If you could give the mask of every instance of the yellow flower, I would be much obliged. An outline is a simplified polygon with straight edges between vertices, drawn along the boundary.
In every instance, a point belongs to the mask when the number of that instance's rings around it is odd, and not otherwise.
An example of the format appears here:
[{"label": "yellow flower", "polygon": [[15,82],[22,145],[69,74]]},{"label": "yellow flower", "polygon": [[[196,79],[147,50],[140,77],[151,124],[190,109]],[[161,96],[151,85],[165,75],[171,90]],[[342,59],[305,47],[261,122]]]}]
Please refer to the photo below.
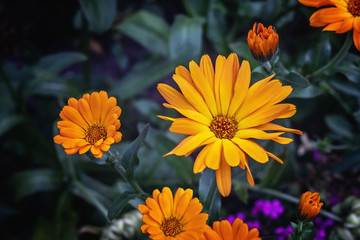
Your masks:
[{"label": "yellow flower", "polygon": [[174,196],[168,187],[164,187],[161,193],[157,189],[153,191],[153,198],[148,197],[146,200],[146,204],[139,204],[138,209],[143,215],[142,219],[144,223],[141,227],[142,232],[145,234],[149,234],[150,238],[155,240],[163,240],[180,239],[178,240],[192,239],[197,240],[202,235],[209,215],[205,213],[201,213],[203,207],[197,198],[193,198],[193,190],[178,188]]},{"label": "yellow flower", "polygon": [[108,151],[112,143],[121,142],[122,134],[117,131],[120,127],[120,122],[118,119],[121,113],[120,107],[116,106],[118,101],[113,97],[108,98],[106,91],[101,91],[99,92],[94,92],[91,94],[84,94],[83,97],[78,100],[71,98],[68,101],[68,105],[63,107],[63,108],[59,115],[62,120],[57,123],[60,133],[54,137],[54,142],[63,146],[67,154],[72,154],[77,153],[81,154],[86,153],[90,148],[93,155],[97,158],[101,158],[104,152]]},{"label": "yellow flower", "polygon": [[247,42],[250,49],[254,57],[257,61],[264,62],[271,60],[276,54],[278,49],[278,44],[279,38],[278,34],[274,31],[272,26],[267,27],[269,28],[264,27],[262,23],[255,23],[252,28],[248,33]]},{"label": "yellow flower", "polygon": [[164,107],[173,108],[185,117],[180,118],[160,117],[173,122],[169,130],[175,133],[190,135],[178,144],[175,148],[165,155],[174,154],[180,156],[188,156],[197,148],[205,145],[196,158],[193,169],[194,173],[199,173],[207,167],[216,171],[216,177],[218,189],[223,196],[229,196],[231,189],[231,167],[239,166],[243,169],[247,168],[247,178],[250,185],[254,185],[254,181],[249,169],[247,155],[261,163],[268,162],[269,156],[282,163],[280,159],[264,149],[252,139],[270,139],[281,144],[289,144],[293,139],[279,136],[286,132],[301,134],[299,130],[287,128],[269,122],[279,118],[287,118],[293,116],[297,108],[291,104],[277,104],[285,99],[292,91],[292,86],[283,86],[279,80],[270,80],[275,76],[273,75],[261,80],[249,87],[251,75],[249,61],[242,61],[241,68],[236,54],[230,54],[228,59],[221,55],[217,57],[214,71],[213,65],[208,55],[202,56],[199,67],[193,60],[189,64],[190,72],[183,65],[176,68],[173,78],[181,90],[181,93],[168,85],[164,84],[158,84],[158,90],[168,103],[164,103]]},{"label": "yellow flower", "polygon": [[308,191],[302,194],[298,204],[298,210],[301,217],[305,219],[311,219],[318,215],[323,204],[324,203],[320,202],[320,197],[318,192],[312,193]]},{"label": "yellow flower", "polygon": [[299,0],[299,2],[307,6],[320,7],[325,6],[329,6],[316,11],[310,18],[310,26],[315,27],[321,27],[326,26],[322,31],[335,31],[335,33],[344,33],[353,30],[353,40],[356,48],[360,51],[360,0],[312,0],[314,1],[306,0]]},{"label": "yellow flower", "polygon": [[249,231],[248,227],[249,226],[240,219],[238,218],[236,219],[235,219],[232,225],[226,220],[218,221],[214,222],[213,224],[213,228],[212,228],[207,225],[206,225],[204,234],[203,235],[200,239],[201,240],[261,240],[258,229],[254,228]]}]

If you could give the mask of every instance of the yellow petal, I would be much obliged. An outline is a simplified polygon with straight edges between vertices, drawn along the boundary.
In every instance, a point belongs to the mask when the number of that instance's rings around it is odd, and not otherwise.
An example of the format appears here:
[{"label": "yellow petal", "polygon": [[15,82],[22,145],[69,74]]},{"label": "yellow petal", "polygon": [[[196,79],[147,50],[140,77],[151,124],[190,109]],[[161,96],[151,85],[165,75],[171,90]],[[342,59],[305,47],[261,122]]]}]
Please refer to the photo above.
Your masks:
[{"label": "yellow petal", "polygon": [[220,169],[219,168],[220,164],[221,153],[222,154],[221,150],[222,146],[222,142],[220,139],[216,138],[215,142],[211,144],[211,147],[207,155],[206,162],[206,166],[214,170]]},{"label": "yellow petal", "polygon": [[81,114],[86,121],[89,125],[92,125],[94,122],[93,116],[89,105],[87,101],[83,99],[80,99],[79,102],[79,110]]},{"label": "yellow petal", "polygon": [[242,150],[252,158],[257,161],[261,163],[265,163],[269,160],[265,150],[258,144],[255,142],[250,140],[235,138],[233,138],[232,141],[236,143]]},{"label": "yellow petal", "polygon": [[203,171],[206,167],[205,161],[207,157],[209,151],[211,147],[211,145],[206,145],[199,153],[197,156],[193,166],[193,171],[195,174]]},{"label": "yellow petal", "polygon": [[226,60],[224,64],[224,65],[220,79],[219,91],[220,97],[220,101],[221,109],[220,113],[223,115],[227,115],[231,98],[232,98],[233,94],[234,78],[233,80],[234,74],[234,62],[238,61],[236,54],[230,54],[228,58]]},{"label": "yellow petal", "polygon": [[222,139],[222,144],[224,157],[228,165],[229,165],[232,167],[239,165],[240,161],[239,151],[237,150],[238,148],[238,146],[234,144],[234,143],[227,139]]},{"label": "yellow petal", "polygon": [[260,125],[255,128],[257,129],[267,131],[277,131],[288,132],[301,135],[302,133],[301,131],[296,129],[286,128],[282,126],[272,123],[267,123]]},{"label": "yellow petal", "polygon": [[194,111],[195,109],[182,94],[170,86],[166,84],[160,84],[162,83],[158,84],[157,88],[159,92],[165,99],[168,103],[176,107],[184,109],[192,110]]},{"label": "yellow petal", "polygon": [[206,53],[205,55],[203,55],[200,61],[200,66],[201,70],[204,74],[205,77],[208,81],[211,88],[212,92],[214,92],[214,68],[212,62],[210,58]]},{"label": "yellow petal", "polygon": [[248,90],[250,83],[251,77],[251,73],[250,66],[248,61],[244,60],[241,65],[239,72],[238,72],[234,87],[234,94],[231,100],[231,102],[229,108],[228,116],[232,116],[234,115],[241,105],[248,91]]},{"label": "yellow petal", "polygon": [[220,166],[218,170],[216,170],[216,178],[218,189],[221,195],[225,197],[226,197],[230,194],[231,190],[231,167],[226,163],[225,159],[221,159],[221,161]]},{"label": "yellow petal", "polygon": [[178,119],[174,119],[174,121],[169,129],[171,132],[183,134],[188,135],[195,135],[199,133],[204,132],[210,131],[209,127],[203,124],[192,120],[187,118],[176,118]]},{"label": "yellow petal", "polygon": [[93,92],[90,97],[90,106],[93,117],[96,122],[100,122],[100,116],[102,111],[101,107],[101,100],[100,96],[98,92]]},{"label": "yellow petal", "polygon": [[248,129],[244,129],[237,131],[235,137],[246,139],[250,138],[266,140],[267,139],[271,139],[275,138],[284,133],[284,132],[267,133],[258,129],[254,128],[250,128]]},{"label": "yellow petal", "polygon": [[178,108],[174,106],[164,103],[163,105],[168,108],[172,108],[174,109],[184,116],[193,120],[204,124],[208,126],[209,126],[212,120],[213,119],[208,118],[202,114],[196,111],[189,110],[185,109]]},{"label": "yellow petal", "polygon": [[213,116],[217,116],[218,115],[217,108],[215,100],[214,93],[210,84],[210,82],[205,76],[198,65],[193,61],[191,61],[189,65],[190,71],[195,84],[199,92],[200,92],[204,99],[209,109]]},{"label": "yellow petal", "polygon": [[220,95],[220,89],[221,77],[224,66],[226,59],[224,56],[220,55],[219,55],[216,60],[215,67],[215,75],[214,90],[215,96],[218,112],[221,112]]}]

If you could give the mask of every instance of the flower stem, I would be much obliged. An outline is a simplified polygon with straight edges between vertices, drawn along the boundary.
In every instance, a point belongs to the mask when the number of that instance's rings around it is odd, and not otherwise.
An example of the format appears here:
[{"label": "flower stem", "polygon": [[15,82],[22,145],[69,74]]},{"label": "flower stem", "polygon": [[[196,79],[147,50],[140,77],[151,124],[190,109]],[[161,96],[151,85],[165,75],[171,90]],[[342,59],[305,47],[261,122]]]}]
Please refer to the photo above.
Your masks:
[{"label": "flower stem", "polygon": [[269,74],[274,74],[274,72],[271,65],[269,61],[264,62],[262,64],[263,66]]},{"label": "flower stem", "polygon": [[134,190],[144,199],[145,199],[149,196],[138,184],[134,179],[129,179],[127,172],[118,160],[113,154],[108,151],[109,153],[107,160],[108,161],[110,162],[112,167],[115,168],[115,169],[123,179],[126,182],[131,185]]},{"label": "flower stem", "polygon": [[[298,204],[299,199],[288,194],[271,189],[264,188],[260,188],[256,186],[252,187],[251,187],[248,189],[254,192],[261,193],[276,197],[287,201],[296,204]],[[326,217],[338,222],[342,222],[343,220],[338,216],[330,212],[325,210],[322,210],[318,213]]]},{"label": "flower stem", "polygon": [[345,56],[350,48],[352,44],[352,36],[350,31],[347,35],[345,42],[342,47],[339,51],[334,57],[331,61],[330,61],[324,66],[311,74],[310,75],[309,77],[313,77],[312,78],[322,74],[322,73],[331,68],[340,62]]}]

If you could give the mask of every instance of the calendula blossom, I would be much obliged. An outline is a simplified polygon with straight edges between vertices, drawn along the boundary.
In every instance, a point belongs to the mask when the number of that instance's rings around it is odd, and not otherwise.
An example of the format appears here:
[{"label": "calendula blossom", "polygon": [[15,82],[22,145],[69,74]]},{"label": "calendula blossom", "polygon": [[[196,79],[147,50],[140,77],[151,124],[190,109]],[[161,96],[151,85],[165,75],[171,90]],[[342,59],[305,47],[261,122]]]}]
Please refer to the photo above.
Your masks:
[{"label": "calendula blossom", "polygon": [[315,27],[325,27],[322,31],[335,31],[335,33],[344,33],[353,30],[353,41],[356,48],[360,51],[360,0],[299,0],[303,5],[315,7],[325,7],[316,11],[310,18],[310,26]]},{"label": "calendula blossom", "polygon": [[214,222],[212,228],[206,225],[204,234],[201,236],[200,240],[261,240],[258,229],[256,228],[249,230],[248,225],[238,218],[237,217],[231,225],[227,220],[218,221]]},{"label": "calendula blossom", "polygon": [[276,54],[278,50],[278,46],[279,38],[278,34],[275,32],[272,26],[267,27],[269,28],[264,27],[262,23],[255,23],[252,28],[248,33],[247,42],[250,49],[254,57],[258,61],[263,62],[270,61]]},{"label": "calendula blossom", "polygon": [[320,211],[323,204],[324,203],[320,202],[320,197],[318,192],[312,193],[309,190],[301,195],[298,205],[298,211],[301,218],[310,220],[311,219],[318,215]]},{"label": "calendula blossom", "polygon": [[203,207],[197,198],[193,198],[193,190],[178,188],[174,196],[168,187],[164,187],[161,192],[157,189],[153,191],[153,198],[148,197],[145,202],[145,204],[139,204],[138,209],[143,215],[142,219],[144,223],[141,227],[142,232],[149,235],[150,238],[156,240],[167,240],[176,239],[181,240],[190,239],[197,240],[203,234],[207,219],[209,214],[201,213]]},{"label": "calendula blossom", "polygon": [[104,90],[99,92],[94,92],[91,94],[84,94],[83,97],[78,100],[74,98],[70,98],[68,101],[68,105],[64,106],[59,115],[62,120],[57,123],[60,133],[54,137],[54,142],[63,146],[67,154],[72,154],[77,153],[82,154],[90,150],[96,158],[101,158],[105,152],[110,149],[110,145],[121,141],[123,135],[118,130],[121,124],[118,118],[121,113],[121,108],[117,106],[117,100],[113,97],[109,98],[107,93]]},{"label": "calendula blossom", "polygon": [[189,64],[189,72],[183,65],[176,68],[173,78],[179,87],[181,92],[166,84],[158,84],[159,93],[166,99],[165,107],[174,109],[185,117],[173,118],[162,116],[158,116],[173,122],[169,130],[175,133],[190,135],[179,143],[175,148],[164,156],[174,154],[180,156],[188,156],[197,148],[204,146],[197,156],[193,168],[194,173],[199,173],[207,167],[216,171],[216,178],[218,189],[223,196],[229,196],[231,189],[231,167],[239,166],[247,171],[247,178],[250,185],[254,185],[254,181],[248,165],[248,156],[261,163],[268,162],[270,156],[282,164],[282,160],[266,150],[252,139],[272,140],[281,144],[289,144],[293,139],[280,136],[286,132],[301,134],[299,130],[284,127],[270,122],[276,119],[292,117],[297,110],[293,104],[279,103],[287,97],[292,91],[292,86],[283,86],[279,80],[271,80],[274,74],[257,82],[250,87],[251,72],[249,62],[244,60],[240,66],[237,55],[233,53],[227,59],[223,56],[218,56],[214,67],[208,55],[202,56],[199,67],[193,60]]}]

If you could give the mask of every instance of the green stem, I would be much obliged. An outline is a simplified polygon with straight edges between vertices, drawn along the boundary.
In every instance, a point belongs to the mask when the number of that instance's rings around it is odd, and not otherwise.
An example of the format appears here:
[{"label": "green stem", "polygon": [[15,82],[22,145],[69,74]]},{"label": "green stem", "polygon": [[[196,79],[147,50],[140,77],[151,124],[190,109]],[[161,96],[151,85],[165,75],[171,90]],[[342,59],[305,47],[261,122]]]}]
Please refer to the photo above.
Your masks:
[{"label": "green stem", "polygon": [[274,74],[275,72],[273,70],[271,65],[269,61],[267,61],[263,63],[262,62],[263,66],[269,74]]},{"label": "green stem", "polygon": [[106,220],[107,218],[107,210],[101,202],[92,195],[89,191],[81,182],[77,181],[73,181],[73,185],[80,191],[84,194],[83,197],[85,199],[90,201],[102,214],[105,218]]},{"label": "green stem", "polygon": [[134,179],[129,179],[128,175],[126,171],[118,160],[108,151],[109,155],[108,159],[107,160],[111,162],[111,163],[115,169],[123,179],[126,182],[130,184],[135,191],[136,192],[144,199],[146,199],[149,195],[144,191],[143,190]]},{"label": "green stem", "polygon": [[322,74],[322,73],[331,68],[340,62],[345,56],[350,48],[352,44],[352,34],[350,31],[347,35],[345,42],[342,47],[339,51],[334,57],[331,61],[330,61],[324,66],[311,74],[310,75],[309,77],[313,77],[312,78]]},{"label": "green stem", "polygon": [[[251,187],[248,189],[254,192],[265,194],[279,198],[295,204],[298,204],[299,199],[290,195],[275,190],[264,188],[260,188],[256,186],[252,187]],[[343,220],[338,216],[330,212],[325,210],[321,210],[319,214],[338,222],[342,222]]]},{"label": "green stem", "polygon": [[87,56],[87,58],[82,64],[83,79],[84,83],[85,90],[89,90],[91,86],[90,71],[89,51],[90,51],[89,45],[90,39],[89,25],[84,15],[82,15],[82,37],[81,41],[82,49],[83,54]]}]

